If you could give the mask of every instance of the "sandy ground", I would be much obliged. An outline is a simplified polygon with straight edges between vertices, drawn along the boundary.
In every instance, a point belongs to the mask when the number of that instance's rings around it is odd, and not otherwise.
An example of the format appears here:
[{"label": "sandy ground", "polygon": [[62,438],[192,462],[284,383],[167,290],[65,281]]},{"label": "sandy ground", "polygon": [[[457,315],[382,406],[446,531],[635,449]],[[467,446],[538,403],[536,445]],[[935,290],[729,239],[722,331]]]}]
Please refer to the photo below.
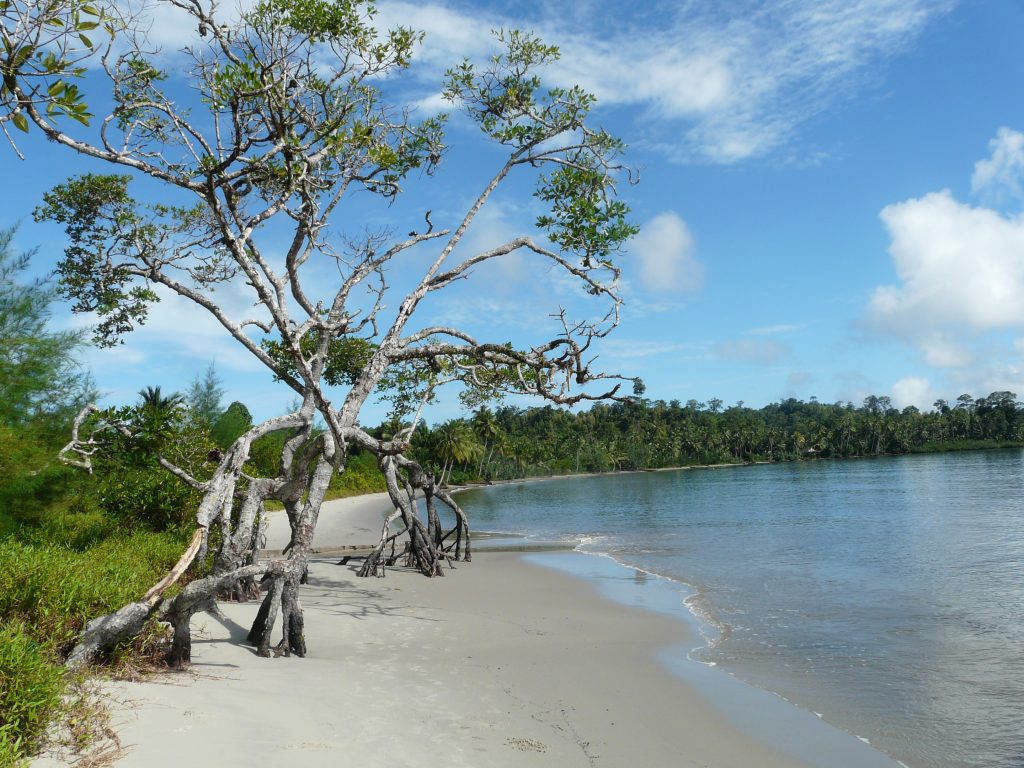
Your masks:
[{"label": "sandy ground", "polygon": [[[656,659],[666,648],[695,645],[686,622],[608,600],[589,582],[527,561],[517,554],[488,552],[442,578],[428,579],[403,569],[390,569],[385,578],[358,579],[353,568],[324,557],[314,562],[302,593],[309,650],[307,658],[262,659],[243,641],[258,604],[224,604],[225,623],[203,613],[194,617],[193,666],[189,672],[160,675],[145,683],[104,684],[124,753],[117,766],[159,768],[273,765],[310,767],[371,764],[388,768],[618,767],[703,766],[743,768],[776,768],[891,765],[887,761],[836,756],[827,745],[813,759],[802,761],[778,739],[755,738],[756,729],[737,727],[737,716],[670,672]],[[382,515],[381,498],[337,503],[321,519],[330,530],[360,537]],[[761,708],[738,714],[740,724],[759,720]],[[809,743],[799,728],[785,736],[794,743]],[[843,733],[841,737],[870,755],[878,755]],[[33,762],[35,768],[62,764],[46,758]],[[804,712],[812,730],[826,727]]]},{"label": "sandy ground", "polygon": [[[379,541],[382,525],[386,516],[393,508],[387,493],[376,493],[327,501],[322,504],[314,536],[313,547],[318,550],[335,549],[357,546],[375,545]],[[270,551],[280,551],[289,543],[290,533],[287,517],[284,511],[274,511],[268,514],[266,549]]]}]

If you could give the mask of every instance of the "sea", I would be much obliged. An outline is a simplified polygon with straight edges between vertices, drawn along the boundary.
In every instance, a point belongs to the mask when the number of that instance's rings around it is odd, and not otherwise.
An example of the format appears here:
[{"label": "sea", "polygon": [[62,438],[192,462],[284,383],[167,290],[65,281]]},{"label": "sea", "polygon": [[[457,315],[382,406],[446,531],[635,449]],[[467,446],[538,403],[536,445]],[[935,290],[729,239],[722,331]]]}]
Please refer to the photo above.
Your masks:
[{"label": "sea", "polygon": [[1024,768],[1024,450],[985,451],[601,475],[492,486],[463,492],[459,498],[476,530],[498,532],[537,547],[556,542],[601,557],[637,581],[656,580],[699,631],[698,643],[673,653],[780,697],[913,768]]}]

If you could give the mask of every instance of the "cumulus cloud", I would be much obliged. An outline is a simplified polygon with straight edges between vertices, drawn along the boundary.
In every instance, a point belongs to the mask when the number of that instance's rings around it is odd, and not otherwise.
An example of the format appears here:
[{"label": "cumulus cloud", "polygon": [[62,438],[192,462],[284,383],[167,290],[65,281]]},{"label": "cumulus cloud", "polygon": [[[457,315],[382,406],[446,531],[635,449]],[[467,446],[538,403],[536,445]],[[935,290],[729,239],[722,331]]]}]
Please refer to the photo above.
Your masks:
[{"label": "cumulus cloud", "polygon": [[[163,369],[198,369],[212,359],[216,359],[218,367],[230,371],[251,373],[265,370],[261,363],[235,341],[221,325],[202,308],[160,286],[155,286],[160,301],[150,306],[146,323],[124,337],[123,344],[109,349],[89,348],[86,361],[96,371],[114,365],[122,370],[131,369],[138,374]],[[250,318],[256,319],[264,315],[252,310],[252,305],[239,286],[221,286],[217,294],[224,309],[239,321]],[[91,314],[72,317],[71,323],[76,326],[85,326],[95,321]]]},{"label": "cumulus cloud", "polygon": [[792,351],[790,347],[773,340],[763,339],[740,339],[718,343],[713,348],[713,352],[719,359],[751,363],[761,365],[773,365],[791,357]]},{"label": "cumulus cloud", "polygon": [[1020,301],[1024,285],[1024,220],[958,202],[947,190],[886,207],[880,214],[891,238],[890,252],[901,284],[880,286],[874,291],[869,308],[869,318],[876,327],[920,341],[923,347],[933,348],[936,361],[946,355],[959,359],[962,355],[951,353],[939,329],[965,327],[976,330],[1024,326],[1024,302]]},{"label": "cumulus cloud", "polygon": [[673,212],[666,212],[658,215],[641,227],[641,232],[631,240],[629,250],[639,267],[637,276],[644,287],[651,291],[674,293],[693,293],[702,286],[704,268],[694,255],[695,241],[685,221]]},{"label": "cumulus cloud", "polygon": [[[930,20],[951,8],[954,0],[742,0],[726,9],[710,4],[664,2],[650,4],[642,14],[625,6],[575,13],[572,6],[525,15],[509,15],[508,6],[463,8],[447,2],[413,3],[400,0],[380,2],[380,25],[399,23],[427,32],[420,58],[422,76],[436,79],[445,68],[465,57],[481,60],[491,53],[491,29],[516,27],[531,29],[560,47],[563,56],[549,76],[558,85],[579,84],[595,94],[602,104],[628,106],[648,114],[649,141],[677,160],[701,159],[727,163],[766,153],[787,143],[801,124],[864,84],[874,68],[904,50]],[[436,98],[427,96],[426,104],[437,105]]]},{"label": "cumulus cloud", "polygon": [[930,410],[937,397],[930,383],[927,379],[916,377],[908,377],[899,380],[893,384],[891,398],[894,406],[901,409],[911,405],[923,410]]},{"label": "cumulus cloud", "polygon": [[998,200],[1002,197],[1024,198],[1021,185],[1024,178],[1024,133],[1002,126],[989,144],[991,154],[989,158],[977,161],[972,178],[972,191],[984,197]]},{"label": "cumulus cloud", "polygon": [[[996,385],[1012,389],[1022,387],[1020,359],[1023,346],[1014,342],[1024,327],[1024,230],[1024,216],[957,201],[949,190],[944,190],[888,206],[879,214],[890,236],[890,252],[898,281],[875,288],[866,311],[867,324],[879,333],[894,337],[916,348],[928,365],[944,371],[939,390],[960,386],[961,391],[980,391]],[[1024,135],[1002,128],[990,143],[991,155],[975,165],[971,188],[984,195],[1017,188],[1024,166]],[[922,379],[910,378],[899,381],[893,391],[893,397],[919,406],[930,397]]]}]

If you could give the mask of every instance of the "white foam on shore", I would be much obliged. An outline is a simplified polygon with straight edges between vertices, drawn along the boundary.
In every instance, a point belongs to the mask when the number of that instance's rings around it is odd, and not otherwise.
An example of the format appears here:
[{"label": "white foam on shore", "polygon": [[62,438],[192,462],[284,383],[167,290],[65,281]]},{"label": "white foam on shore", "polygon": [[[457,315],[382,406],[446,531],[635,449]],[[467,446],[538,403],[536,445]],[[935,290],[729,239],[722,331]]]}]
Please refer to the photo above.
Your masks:
[{"label": "white foam on shore", "polygon": [[728,624],[717,619],[702,602],[702,590],[695,584],[641,567],[625,561],[612,552],[583,549],[586,545],[603,540],[608,537],[596,536],[581,536],[575,551],[582,554],[606,558],[627,569],[670,584],[684,593],[680,603],[685,610],[679,613],[695,630],[704,643],[691,649],[687,653],[687,659],[708,667],[718,667],[717,662],[702,659],[697,655],[702,651],[714,649],[731,635],[731,628]]}]

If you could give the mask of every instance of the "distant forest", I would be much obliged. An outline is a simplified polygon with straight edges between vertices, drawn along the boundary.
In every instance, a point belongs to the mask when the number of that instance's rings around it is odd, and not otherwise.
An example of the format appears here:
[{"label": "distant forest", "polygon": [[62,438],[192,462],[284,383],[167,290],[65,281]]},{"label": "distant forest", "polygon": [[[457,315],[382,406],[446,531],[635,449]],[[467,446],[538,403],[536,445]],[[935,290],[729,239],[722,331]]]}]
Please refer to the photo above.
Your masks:
[{"label": "distant forest", "polygon": [[1014,446],[1024,441],[1024,406],[1013,392],[1001,391],[977,399],[965,393],[952,402],[937,400],[932,411],[923,412],[913,406],[896,410],[888,397],[869,396],[862,404],[806,402],[791,398],[755,410],[740,403],[726,408],[717,398],[707,402],[648,400],[595,404],[590,410],[576,413],[551,407],[479,409],[467,418],[453,420],[430,429],[419,427],[414,438],[414,452],[422,463],[444,473],[449,482],[502,479],[580,472],[600,472],[714,464],[868,456]]}]

